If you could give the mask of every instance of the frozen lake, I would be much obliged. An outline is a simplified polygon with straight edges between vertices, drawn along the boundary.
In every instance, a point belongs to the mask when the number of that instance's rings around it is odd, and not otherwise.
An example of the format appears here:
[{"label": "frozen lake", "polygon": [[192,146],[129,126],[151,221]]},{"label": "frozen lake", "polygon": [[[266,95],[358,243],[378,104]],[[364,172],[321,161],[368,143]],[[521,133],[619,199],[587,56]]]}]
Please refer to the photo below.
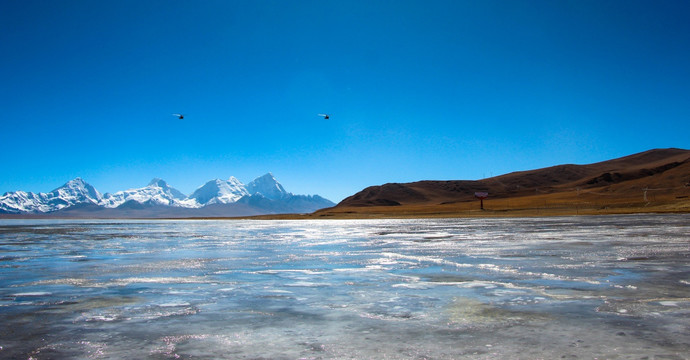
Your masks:
[{"label": "frozen lake", "polygon": [[636,215],[622,216],[501,219],[263,221],[114,221],[0,220],[0,358],[5,359],[174,359],[466,359],[596,359],[690,359],[690,215]]}]

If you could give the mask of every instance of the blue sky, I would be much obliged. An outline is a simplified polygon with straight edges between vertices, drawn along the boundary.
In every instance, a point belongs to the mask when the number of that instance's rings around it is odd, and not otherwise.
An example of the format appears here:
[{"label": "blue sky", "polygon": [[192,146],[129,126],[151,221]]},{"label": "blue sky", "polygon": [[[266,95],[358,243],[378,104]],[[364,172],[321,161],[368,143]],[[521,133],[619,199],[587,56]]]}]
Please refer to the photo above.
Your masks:
[{"label": "blue sky", "polygon": [[[473,179],[567,163],[591,163],[656,148],[690,148],[690,1],[459,1],[129,1],[53,1],[9,0],[0,2],[0,58],[1,162],[0,191],[49,191],[78,176],[105,193],[144,186],[156,176],[187,194],[210,179],[235,177],[245,182],[271,171],[287,190],[299,194],[319,194],[337,202],[369,185],[422,180]],[[333,113],[329,121],[318,117],[319,113]],[[170,114],[185,113],[183,121]]]}]

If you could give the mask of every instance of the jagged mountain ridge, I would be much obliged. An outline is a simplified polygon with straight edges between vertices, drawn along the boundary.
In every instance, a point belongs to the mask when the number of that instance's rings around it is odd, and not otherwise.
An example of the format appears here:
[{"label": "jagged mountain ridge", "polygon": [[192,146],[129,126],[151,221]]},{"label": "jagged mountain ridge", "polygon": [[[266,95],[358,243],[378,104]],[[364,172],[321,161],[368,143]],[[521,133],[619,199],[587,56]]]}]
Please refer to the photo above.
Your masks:
[{"label": "jagged mountain ridge", "polygon": [[238,216],[297,212],[295,213],[312,212],[321,208],[333,206],[332,202],[317,195],[295,195],[286,191],[270,172],[245,185],[232,176],[227,180],[214,179],[204,184],[189,196],[170,186],[162,179],[153,179],[146,187],[121,191],[102,195],[92,186],[79,177],[48,193],[35,193],[20,191],[6,193],[0,197],[0,213],[13,214],[33,214],[60,213],[64,215],[87,216],[98,214],[105,216],[125,216],[134,212],[134,216],[150,217],[165,216],[212,216]]},{"label": "jagged mountain ridge", "polygon": [[9,192],[0,197],[0,211],[8,213],[37,212],[47,212],[56,211],[77,204],[99,204],[103,197],[95,188],[78,177],[68,182],[62,186],[48,193],[36,193],[21,191]]},{"label": "jagged mountain ridge", "polygon": [[163,179],[155,178],[145,188],[134,189],[119,191],[113,194],[106,193],[98,204],[107,208],[115,208],[132,201],[143,204],[145,203],[159,205],[182,207],[187,207],[187,197],[177,189],[170,187]]}]

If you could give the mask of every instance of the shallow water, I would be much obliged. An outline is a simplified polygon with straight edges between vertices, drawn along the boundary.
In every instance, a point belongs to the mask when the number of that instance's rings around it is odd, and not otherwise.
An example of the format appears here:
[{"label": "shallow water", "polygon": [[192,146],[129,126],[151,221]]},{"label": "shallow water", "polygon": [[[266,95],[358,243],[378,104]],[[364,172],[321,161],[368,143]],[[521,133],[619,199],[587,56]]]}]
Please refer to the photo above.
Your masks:
[{"label": "shallow water", "polygon": [[690,215],[637,215],[625,216],[506,219],[293,221],[106,221],[10,220],[0,222],[0,358],[155,359],[259,359],[383,359],[553,359],[557,358],[660,359],[687,359],[690,352]]}]

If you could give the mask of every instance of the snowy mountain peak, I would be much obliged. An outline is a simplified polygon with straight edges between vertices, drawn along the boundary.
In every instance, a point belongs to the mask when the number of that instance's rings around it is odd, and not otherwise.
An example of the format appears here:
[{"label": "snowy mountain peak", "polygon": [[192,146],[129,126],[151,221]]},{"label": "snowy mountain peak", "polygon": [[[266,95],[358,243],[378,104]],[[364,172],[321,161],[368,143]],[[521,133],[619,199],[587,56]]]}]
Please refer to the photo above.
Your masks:
[{"label": "snowy mountain peak", "polygon": [[180,200],[184,200],[187,196],[176,189],[168,185],[167,182],[159,178],[154,178],[149,182],[148,187],[160,188],[162,192],[168,195],[174,199]]},{"label": "snowy mountain peak", "polygon": [[196,201],[197,204],[202,205],[214,204],[218,203],[223,204],[235,202],[244,196],[249,195],[244,185],[240,181],[233,177],[231,177],[227,180],[216,179],[208,182],[199,188],[189,196],[189,199]]},{"label": "snowy mountain peak", "polygon": [[246,186],[249,193],[253,195],[260,194],[269,199],[275,200],[279,199],[284,198],[291,195],[283,187],[275,178],[271,172],[257,178],[251,182]]},{"label": "snowy mountain peak", "polygon": [[45,212],[51,211],[50,207],[43,202],[47,199],[47,195],[42,193],[36,194],[32,192],[18,191],[8,192],[0,197],[0,212],[11,213],[22,213]]},{"label": "snowy mountain peak", "polygon": [[75,184],[82,185],[82,186],[87,184],[81,177],[77,177],[72,180],[68,181],[65,185],[70,184]]},{"label": "snowy mountain peak", "polygon": [[87,183],[81,178],[77,177],[58,188],[45,195],[50,198],[49,202],[55,204],[56,209],[81,203],[97,203],[101,201],[102,195],[91,185]]},{"label": "snowy mountain peak", "polygon": [[178,190],[170,186],[163,180],[155,177],[146,187],[142,188],[120,191],[113,194],[108,194],[104,195],[100,205],[110,208],[114,208],[122,205],[128,202],[133,201],[143,204],[173,206],[183,206],[182,202],[186,199],[186,196]]},{"label": "snowy mountain peak", "polygon": [[82,200],[86,199],[92,202],[97,203],[103,197],[93,186],[89,184],[79,177],[78,177],[68,182],[61,187],[54,190],[50,193],[58,193],[62,195],[73,196],[78,200]]},{"label": "snowy mountain peak", "polygon": [[50,212],[59,210],[73,205],[87,203],[98,204],[102,199],[102,195],[91,185],[87,183],[81,178],[75,178],[48,193],[37,193],[20,191],[7,193],[0,198],[0,211],[12,213],[17,213]]}]

